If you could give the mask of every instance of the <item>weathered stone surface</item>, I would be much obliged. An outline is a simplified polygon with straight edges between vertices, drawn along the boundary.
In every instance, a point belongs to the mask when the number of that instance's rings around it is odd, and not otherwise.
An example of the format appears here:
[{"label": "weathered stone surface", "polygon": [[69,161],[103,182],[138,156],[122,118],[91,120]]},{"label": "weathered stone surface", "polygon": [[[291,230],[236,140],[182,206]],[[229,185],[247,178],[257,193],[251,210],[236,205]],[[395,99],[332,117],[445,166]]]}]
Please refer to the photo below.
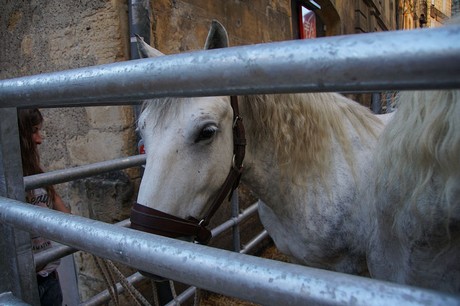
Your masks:
[{"label": "weathered stone surface", "polygon": [[82,204],[88,207],[88,217],[108,223],[115,223],[129,218],[130,210],[132,204],[134,193],[134,185],[130,178],[122,171],[116,171],[72,182],[72,186],[80,198]]}]

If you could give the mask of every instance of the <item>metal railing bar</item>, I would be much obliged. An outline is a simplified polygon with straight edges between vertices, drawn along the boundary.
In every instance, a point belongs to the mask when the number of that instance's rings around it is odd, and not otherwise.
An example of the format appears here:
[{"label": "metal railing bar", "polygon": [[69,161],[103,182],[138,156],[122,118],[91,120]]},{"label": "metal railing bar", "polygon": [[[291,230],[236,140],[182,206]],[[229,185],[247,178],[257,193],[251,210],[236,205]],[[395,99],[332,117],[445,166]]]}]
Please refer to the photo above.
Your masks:
[{"label": "metal railing bar", "polygon": [[[196,286],[192,286],[180,294],[172,301],[165,306],[172,306],[179,305],[187,300],[192,297],[195,292],[196,292]],[[269,237],[268,233],[265,229],[262,232],[255,237],[243,247],[244,248],[238,252],[242,254],[247,254],[247,253],[264,239],[268,237]]]},{"label": "metal railing bar", "polygon": [[0,295],[0,305],[17,306],[30,306],[30,304],[26,303],[22,300],[13,295],[13,293],[9,291],[7,292],[1,292]]},{"label": "metal railing bar", "polygon": [[[78,249],[73,248],[66,245],[60,244],[55,242],[52,248],[47,249],[39,253],[33,254],[34,261],[36,267],[43,266],[53,261],[64,257],[70,255],[79,251]],[[130,226],[130,221],[131,220],[127,219],[114,224],[115,226],[128,227]]]},{"label": "metal railing bar", "polygon": [[[52,248],[36,254],[34,256],[35,265],[40,266],[76,252],[80,250],[78,250],[68,246],[56,243],[56,245]],[[243,211],[238,217],[230,219],[212,230],[213,237],[217,237],[236,224],[240,223],[253,214],[257,212],[258,201]],[[100,305],[110,300],[110,295],[107,289],[90,299],[79,305],[84,306],[91,306]],[[191,286],[176,297],[174,301],[167,304],[170,305],[174,305],[182,303],[189,299],[195,293],[196,287]],[[265,238],[269,235],[264,230],[262,233],[255,237],[244,246],[240,253],[245,254],[248,252]],[[134,285],[143,279],[134,278],[139,272],[131,276],[127,277],[127,281]],[[126,219],[115,224],[116,226],[129,227],[130,225],[130,220]],[[117,287],[117,293],[123,293],[124,289],[118,282]],[[265,232],[265,236],[261,237],[264,231]]]},{"label": "metal railing bar", "polygon": [[[35,266],[43,265],[49,262],[71,254],[80,250],[78,250],[64,245],[57,245],[52,248],[34,255]],[[240,223],[256,212],[258,203],[256,202],[245,210],[236,218],[234,218],[213,229],[213,238],[221,234],[226,230],[230,229],[236,223]],[[268,237],[268,233],[264,230],[245,245],[240,252],[242,254],[246,254],[264,239]],[[99,294],[82,304],[83,306],[99,305],[109,300],[110,296],[107,289]],[[175,300],[168,304],[175,305],[176,302],[182,303],[191,297],[195,291],[194,287],[192,286],[177,296]],[[113,225],[120,226],[129,227],[130,223],[129,219],[126,219]],[[130,282],[132,275],[126,279]],[[117,290],[122,287],[117,284]],[[219,227],[219,231],[215,229]],[[123,291],[117,291],[120,293]]]},{"label": "metal railing bar", "polygon": [[297,40],[184,53],[154,58],[136,60],[4,80],[0,81],[0,107],[28,107],[32,106],[49,107],[76,105],[94,105],[104,103],[123,103],[161,97],[215,96],[264,93],[342,91],[368,91],[414,89],[439,89],[460,88],[460,25],[453,25],[440,28],[428,28],[409,31],[393,31],[318,38],[314,40]]},{"label": "metal railing bar", "polygon": [[146,159],[146,155],[137,155],[135,156],[126,157],[113,160],[100,162],[82,166],[53,171],[24,177],[24,185],[26,190],[30,190],[48,185],[52,185],[71,181],[104,173],[117,170],[121,170],[132,167],[139,166],[145,164]]},{"label": "metal railing bar", "polygon": [[233,227],[234,225],[239,223],[247,218],[256,212],[257,212],[258,202],[256,202],[241,212],[238,216],[239,217],[234,217],[217,226],[211,230],[211,233],[213,237],[220,235],[220,234],[229,229]]},{"label": "metal railing bar", "polygon": [[[53,247],[36,254],[34,254],[34,258],[35,266],[41,266],[53,261],[74,253],[80,250],[62,244],[56,243]],[[230,228],[236,224],[240,223],[253,214],[257,212],[258,201],[256,202],[241,212],[241,213],[238,217],[230,219],[212,229],[211,232],[213,237],[217,237]],[[114,224],[112,224],[116,226],[129,227],[130,225],[130,221],[131,220],[127,219]]]},{"label": "metal railing bar", "polygon": [[[236,224],[240,223],[253,214],[257,211],[258,201],[249,207],[236,217],[220,225],[218,231],[216,226],[212,231],[214,237],[218,236],[235,225]],[[192,286],[185,290],[171,301],[167,305],[179,305],[187,300],[193,296],[196,291],[196,287]],[[242,254],[246,254],[264,239],[268,237],[268,234],[266,230],[264,230],[245,245],[243,249],[239,251]],[[94,306],[99,305],[110,300],[110,296],[107,289],[96,296],[81,305],[82,306]],[[128,219],[114,225],[121,225],[126,227],[129,226],[129,219]],[[117,289],[122,288],[121,285],[117,284]],[[126,279],[131,283],[130,278],[133,276],[131,276]],[[116,292],[120,293],[123,291],[118,291]]]},{"label": "metal railing bar", "polygon": [[203,246],[141,232],[85,218],[27,204],[7,198],[0,198],[0,222],[37,234],[70,246],[141,270],[208,290],[261,304],[279,304],[304,305],[313,303],[330,305],[354,301],[355,305],[405,304],[420,305],[457,305],[459,296],[413,287],[285,263]]},{"label": "metal railing bar", "polygon": [[[111,297],[108,290],[107,289],[103,291],[102,291],[86,301],[78,305],[83,306],[94,306],[101,305],[107,302],[111,299]],[[126,278],[126,281],[133,285],[135,285],[139,283],[147,278],[138,272],[135,273]],[[119,282],[116,285],[116,289],[118,294],[122,293],[126,290],[125,289]]]},{"label": "metal railing bar", "polygon": [[[239,222],[235,222],[235,223],[232,227],[232,233],[233,251],[239,252],[241,248]],[[237,218],[239,215],[240,210],[239,205],[239,195],[238,197],[239,192],[238,188],[233,191],[233,192],[231,196],[231,214],[232,218]]]},{"label": "metal railing bar", "polygon": [[264,230],[256,236],[243,246],[242,250],[240,252],[241,254],[245,254],[249,253],[252,249],[260,243],[266,238],[270,236],[266,230]]},{"label": "metal railing bar", "polygon": [[192,297],[195,293],[197,288],[193,286],[191,286],[178,295],[171,301],[165,306],[175,306],[180,305]]},{"label": "metal railing bar", "polygon": [[36,267],[40,267],[45,265],[55,260],[57,260],[69,255],[73,254],[79,251],[80,250],[62,244],[54,243],[52,248],[46,250],[39,253],[33,255],[35,266]]}]

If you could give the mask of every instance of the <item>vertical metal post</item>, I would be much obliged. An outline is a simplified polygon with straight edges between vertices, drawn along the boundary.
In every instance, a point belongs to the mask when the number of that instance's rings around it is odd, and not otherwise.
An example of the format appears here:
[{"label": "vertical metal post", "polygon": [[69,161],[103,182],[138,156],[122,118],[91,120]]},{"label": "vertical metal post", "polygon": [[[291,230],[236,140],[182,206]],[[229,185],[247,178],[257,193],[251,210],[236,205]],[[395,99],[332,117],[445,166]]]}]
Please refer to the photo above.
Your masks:
[{"label": "vertical metal post", "polygon": [[[140,59],[137,45],[137,41],[135,35],[141,36],[147,44],[150,44],[151,39],[150,30],[151,24],[150,19],[151,13],[149,0],[128,0],[129,10],[129,20],[130,42],[130,59]],[[134,106],[136,120],[140,115],[141,105]]]},{"label": "vertical metal post", "polygon": [[[30,233],[18,230],[4,224],[0,224],[0,250],[0,292],[11,292],[18,298],[32,305],[39,305],[36,275],[31,246]],[[25,201],[19,140],[18,134],[17,113],[16,108],[0,108],[0,195],[6,197],[22,201]]]},{"label": "vertical metal post", "polygon": [[[233,250],[236,252],[240,252],[241,248],[240,239],[239,225],[235,221],[235,223],[232,228],[233,230]],[[232,218],[237,218],[239,214],[239,207],[238,192],[238,188],[234,190],[234,191],[231,198],[232,212]]]},{"label": "vertical metal post", "polygon": [[138,59],[139,57],[135,35],[141,36],[147,44],[150,44],[150,24],[151,26],[150,17],[150,0],[129,0],[129,4],[130,42],[130,59]]},{"label": "vertical metal post", "polygon": [[380,94],[379,92],[375,92],[373,93],[372,94],[371,103],[372,111],[376,114],[380,114],[381,112],[382,105],[381,104]]},{"label": "vertical metal post", "polygon": [[[130,59],[138,59],[140,58],[135,35],[141,36],[147,44],[150,44],[151,30],[151,23],[150,19],[151,13],[150,4],[150,0],[128,0],[129,16],[129,24],[130,46]],[[133,107],[135,120],[138,121],[142,109],[141,105],[134,105]],[[141,153],[139,149],[141,139],[138,133],[136,133],[138,148],[138,153]],[[142,176],[143,174],[144,168],[140,166],[140,172]]]}]

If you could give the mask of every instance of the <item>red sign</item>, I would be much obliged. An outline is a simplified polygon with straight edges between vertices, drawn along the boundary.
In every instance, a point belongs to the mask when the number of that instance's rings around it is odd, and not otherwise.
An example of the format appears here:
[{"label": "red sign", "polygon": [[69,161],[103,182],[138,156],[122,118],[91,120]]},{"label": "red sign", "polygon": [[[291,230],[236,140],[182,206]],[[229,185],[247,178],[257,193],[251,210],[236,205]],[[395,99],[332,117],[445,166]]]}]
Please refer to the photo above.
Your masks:
[{"label": "red sign", "polygon": [[316,38],[316,16],[314,12],[302,6],[301,9],[301,18],[300,23],[301,31],[301,38],[304,39],[312,38]]}]

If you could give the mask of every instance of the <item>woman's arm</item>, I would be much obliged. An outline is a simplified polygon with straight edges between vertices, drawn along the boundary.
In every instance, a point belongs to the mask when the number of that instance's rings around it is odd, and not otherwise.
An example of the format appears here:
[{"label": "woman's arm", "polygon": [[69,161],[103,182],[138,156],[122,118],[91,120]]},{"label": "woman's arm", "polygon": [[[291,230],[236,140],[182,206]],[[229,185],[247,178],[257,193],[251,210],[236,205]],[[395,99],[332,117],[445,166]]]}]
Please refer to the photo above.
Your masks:
[{"label": "woman's arm", "polygon": [[67,207],[60,196],[56,193],[54,199],[54,209],[65,213],[71,213],[70,208]]}]

